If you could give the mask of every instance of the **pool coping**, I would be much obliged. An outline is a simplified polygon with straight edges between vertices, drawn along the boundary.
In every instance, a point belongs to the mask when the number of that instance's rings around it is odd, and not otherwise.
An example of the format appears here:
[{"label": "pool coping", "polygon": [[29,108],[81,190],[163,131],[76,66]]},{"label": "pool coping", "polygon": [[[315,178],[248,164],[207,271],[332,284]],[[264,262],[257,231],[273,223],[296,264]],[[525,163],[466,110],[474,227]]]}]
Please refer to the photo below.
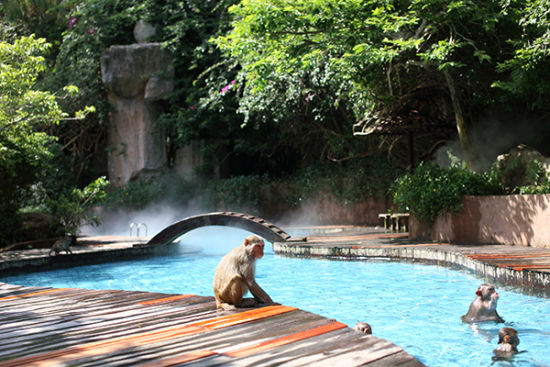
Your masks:
[{"label": "pool coping", "polygon": [[[474,254],[481,252],[485,254],[498,253],[504,250],[522,251],[521,247],[492,244],[479,245],[465,244],[417,242],[406,241],[397,242],[391,241],[385,244],[376,246],[364,241],[353,241],[356,243],[338,243],[334,244],[326,243],[286,242],[277,242],[273,244],[274,253],[282,256],[358,260],[384,258],[394,260],[418,262],[462,268],[469,270],[480,276],[508,285],[532,288],[536,288],[550,295],[550,272],[540,271],[529,269],[516,270],[508,267],[502,267],[470,257]],[[550,253],[550,249],[546,250]]]},{"label": "pool coping", "polygon": [[[285,242],[273,242],[273,248],[275,255],[298,257],[323,258],[333,258],[355,260],[386,258],[393,260],[410,261],[457,267],[470,270],[476,274],[509,285],[542,289],[550,294],[550,272],[527,269],[518,270],[508,267],[501,267],[471,256],[474,254],[493,254],[505,251],[533,251],[537,249],[527,247],[490,244],[482,245],[422,242],[408,240],[405,233],[378,233],[380,237],[372,236],[376,234],[369,231],[369,238],[355,237],[351,236],[349,240],[339,239],[327,234],[328,241],[320,241],[318,237],[305,237],[295,238]],[[146,245],[148,238],[105,236],[79,238],[78,245],[71,247],[73,253],[48,256],[49,249],[15,250],[0,252],[0,273],[14,273],[26,271],[37,271],[45,269],[124,260],[156,254],[162,254],[169,250],[169,245]]]}]

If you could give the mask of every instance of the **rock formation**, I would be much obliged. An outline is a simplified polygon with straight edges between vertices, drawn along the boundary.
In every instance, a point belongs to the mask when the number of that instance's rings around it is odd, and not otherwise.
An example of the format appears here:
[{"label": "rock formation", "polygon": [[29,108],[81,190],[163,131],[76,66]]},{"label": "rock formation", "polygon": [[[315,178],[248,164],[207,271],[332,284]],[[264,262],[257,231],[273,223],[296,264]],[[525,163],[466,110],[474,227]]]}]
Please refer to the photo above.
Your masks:
[{"label": "rock formation", "polygon": [[528,165],[535,161],[540,162],[542,168],[548,175],[550,172],[550,158],[545,157],[535,149],[523,144],[511,148],[509,152],[498,156],[496,162],[496,167],[501,174],[501,179],[503,183],[507,188],[512,189],[519,187],[533,184],[530,180],[531,178],[528,173]]},{"label": "rock formation", "polygon": [[108,173],[110,182],[117,186],[123,185],[139,176],[155,174],[166,166],[166,154],[164,134],[154,128],[154,122],[160,111],[159,100],[163,99],[172,91],[174,71],[170,54],[161,48],[161,43],[144,42],[154,34],[151,27],[139,22],[134,32],[136,38],[140,43],[123,46],[111,46],[102,53],[101,60],[102,80],[108,90],[109,100],[113,106],[107,140],[109,149],[108,162]]}]

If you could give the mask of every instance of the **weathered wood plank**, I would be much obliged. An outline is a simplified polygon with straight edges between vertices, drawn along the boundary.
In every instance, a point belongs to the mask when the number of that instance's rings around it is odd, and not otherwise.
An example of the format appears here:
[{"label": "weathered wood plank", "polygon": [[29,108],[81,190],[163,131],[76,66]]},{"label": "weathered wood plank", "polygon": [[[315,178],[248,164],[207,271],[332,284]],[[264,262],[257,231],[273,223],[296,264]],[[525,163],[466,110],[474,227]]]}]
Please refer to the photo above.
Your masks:
[{"label": "weathered wood plank", "polygon": [[163,366],[186,361],[191,364],[206,365],[260,365],[308,363],[351,363],[403,354],[404,358],[393,357],[390,361],[397,363],[409,361],[411,357],[400,348],[380,339],[364,336],[333,320],[295,308],[279,305],[233,311],[216,310],[213,297],[170,295],[157,293],[66,289],[12,287],[0,285],[6,297],[0,304],[0,367],[45,365],[114,366],[139,365]]}]

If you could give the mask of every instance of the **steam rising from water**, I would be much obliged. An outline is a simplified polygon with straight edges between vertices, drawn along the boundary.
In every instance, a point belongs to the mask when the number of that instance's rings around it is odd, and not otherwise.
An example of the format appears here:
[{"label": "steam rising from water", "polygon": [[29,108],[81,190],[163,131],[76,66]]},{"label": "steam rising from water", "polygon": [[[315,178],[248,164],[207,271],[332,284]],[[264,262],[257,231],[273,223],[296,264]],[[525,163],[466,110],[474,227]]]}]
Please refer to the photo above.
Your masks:
[{"label": "steam rising from water", "polygon": [[[550,133],[550,125],[542,121],[537,121],[524,116],[520,116],[498,111],[486,111],[472,124],[473,141],[478,152],[481,168],[485,171],[489,169],[492,163],[496,160],[497,156],[506,153],[513,147],[522,144],[532,147],[536,149],[546,156],[550,154],[548,147],[547,140]],[[446,152],[449,152],[462,160],[464,159],[461,147],[459,141],[455,140],[438,149],[435,155],[435,161],[443,167],[450,166],[450,161]]]},{"label": "steam rising from water", "polygon": [[[101,224],[96,227],[88,225],[81,227],[80,232],[82,235],[93,236],[126,236],[130,235],[130,223],[143,224],[147,227],[147,236],[151,237],[173,223],[190,216],[205,213],[199,209],[192,209],[178,208],[164,203],[162,204],[154,204],[142,210],[128,211],[122,210],[108,211],[100,209],[97,214],[101,220]],[[146,236],[145,227],[142,225],[140,229],[140,236]],[[136,236],[136,227],[131,234]]]}]

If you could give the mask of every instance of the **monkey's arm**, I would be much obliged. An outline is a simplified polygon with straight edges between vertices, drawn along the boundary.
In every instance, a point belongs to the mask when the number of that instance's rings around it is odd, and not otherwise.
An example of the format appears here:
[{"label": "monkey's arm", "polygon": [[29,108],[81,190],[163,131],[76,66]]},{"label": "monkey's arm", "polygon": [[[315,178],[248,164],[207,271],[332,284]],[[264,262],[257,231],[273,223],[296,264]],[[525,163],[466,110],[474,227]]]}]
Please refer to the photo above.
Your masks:
[{"label": "monkey's arm", "polygon": [[258,298],[264,303],[268,304],[272,304],[273,302],[269,295],[257,284],[255,280],[253,280],[248,282],[248,286],[250,291],[256,300]]}]

